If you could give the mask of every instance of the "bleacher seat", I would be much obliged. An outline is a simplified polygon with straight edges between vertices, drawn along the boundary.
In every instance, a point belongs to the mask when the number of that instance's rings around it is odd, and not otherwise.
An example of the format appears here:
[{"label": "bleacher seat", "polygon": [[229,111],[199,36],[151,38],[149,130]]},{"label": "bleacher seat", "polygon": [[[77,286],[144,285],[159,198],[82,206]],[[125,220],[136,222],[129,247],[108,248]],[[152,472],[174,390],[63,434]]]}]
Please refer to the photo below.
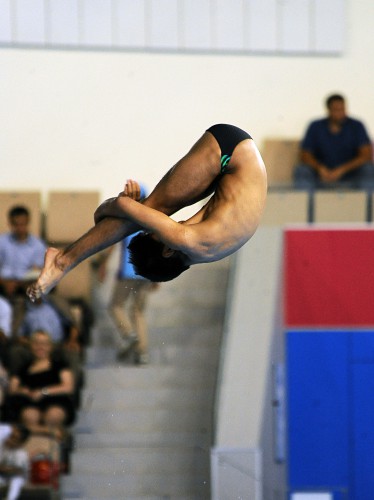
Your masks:
[{"label": "bleacher seat", "polygon": [[291,223],[308,223],[308,201],[309,197],[307,192],[283,191],[268,193],[264,213],[261,220],[261,225],[283,225]]},{"label": "bleacher seat", "polygon": [[50,244],[55,245],[59,243],[65,244],[76,240],[94,225],[93,215],[95,210],[99,204],[99,191],[52,191],[49,193],[46,214],[46,218],[45,235],[46,239]]},{"label": "bleacher seat", "polygon": [[363,191],[318,191],[314,193],[314,214],[313,221],[316,223],[357,223],[365,223],[367,219],[367,193]]},{"label": "bleacher seat", "polygon": [[265,140],[261,149],[261,153],[267,170],[268,184],[271,187],[291,187],[293,183],[292,174],[295,166],[298,160],[299,144],[299,139],[280,139],[270,138]]}]

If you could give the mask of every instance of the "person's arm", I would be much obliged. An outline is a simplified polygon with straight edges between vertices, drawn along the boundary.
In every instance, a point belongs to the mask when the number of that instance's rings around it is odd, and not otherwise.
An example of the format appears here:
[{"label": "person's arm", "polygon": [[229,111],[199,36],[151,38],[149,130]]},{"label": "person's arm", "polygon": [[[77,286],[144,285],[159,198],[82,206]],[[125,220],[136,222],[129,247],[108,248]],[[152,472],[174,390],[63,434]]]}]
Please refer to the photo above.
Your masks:
[{"label": "person's arm", "polygon": [[79,330],[76,326],[72,325],[69,330],[69,334],[68,337],[64,343],[65,348],[73,352],[80,352],[81,348],[79,340],[80,334]]},{"label": "person's arm", "polygon": [[318,160],[317,160],[315,156],[310,151],[303,149],[301,149],[300,154],[300,159],[302,163],[304,163],[312,168],[318,172],[322,168],[327,168]]},{"label": "person's arm", "polygon": [[0,325],[0,347],[3,346],[2,348],[4,349],[8,342],[8,338],[4,331],[2,327]]},{"label": "person's arm", "polygon": [[[65,436],[65,432],[64,428],[58,427],[53,427],[42,424],[28,424],[27,427],[32,434],[33,435],[45,436],[56,440],[57,441],[62,441]],[[29,453],[31,459],[39,453],[38,449],[34,450],[30,450]]]},{"label": "person's arm", "polygon": [[164,243],[171,248],[177,250],[184,250],[188,247],[186,237],[186,229],[187,225],[178,223],[163,213],[142,204],[128,197],[119,197],[117,202],[118,204],[118,210],[122,212],[128,218],[143,228],[153,233]]},{"label": "person's arm", "polygon": [[60,371],[60,375],[61,383],[43,388],[39,390],[41,396],[51,396],[63,394],[72,394],[74,390],[74,379],[72,371],[69,369],[65,368]]},{"label": "person's arm", "polygon": [[127,197],[132,199],[136,201],[140,201],[141,197],[141,187],[139,183],[134,180],[130,179],[126,181],[123,191],[119,193],[118,197],[113,197],[106,200],[99,206],[95,212],[94,217],[95,225],[104,218],[108,217],[121,218],[126,218],[126,213],[123,213],[119,204],[118,203],[118,199],[122,197]]},{"label": "person's arm", "polygon": [[348,161],[338,167],[341,171],[343,175],[349,172],[358,168],[364,164],[370,162],[372,157],[372,148],[370,144],[359,146],[358,153],[355,157]]},{"label": "person's arm", "polygon": [[9,478],[16,476],[20,476],[24,474],[24,468],[22,467],[12,465],[2,464],[0,462],[0,475]]},{"label": "person's arm", "polygon": [[322,172],[321,176],[325,181],[330,182],[338,181],[338,180],[349,172],[355,170],[360,167],[364,164],[371,161],[371,145],[364,145],[359,148],[358,154],[353,158],[345,163],[338,166],[333,169],[328,169],[327,172]]},{"label": "person's arm", "polygon": [[20,378],[16,375],[12,375],[9,380],[9,384],[8,391],[10,395],[23,395],[29,397],[31,397],[31,392],[29,388],[25,386],[22,386]]},{"label": "person's arm", "polygon": [[325,164],[319,160],[315,157],[315,152],[319,142],[319,135],[318,131],[321,126],[321,121],[312,121],[308,126],[301,142],[300,153],[299,155],[301,163],[303,163],[309,166],[314,170],[315,170],[319,177],[324,181],[329,170]]},{"label": "person's arm", "polygon": [[106,218],[125,218],[124,214],[118,211],[117,202],[118,197],[113,197],[108,199],[101,203],[94,213],[94,221],[96,225],[101,221]]},{"label": "person's arm", "polygon": [[333,181],[332,176],[332,170],[328,168],[325,164],[321,163],[313,154],[312,152],[305,149],[301,149],[300,158],[301,162],[309,166],[316,171],[320,179],[325,182]]}]

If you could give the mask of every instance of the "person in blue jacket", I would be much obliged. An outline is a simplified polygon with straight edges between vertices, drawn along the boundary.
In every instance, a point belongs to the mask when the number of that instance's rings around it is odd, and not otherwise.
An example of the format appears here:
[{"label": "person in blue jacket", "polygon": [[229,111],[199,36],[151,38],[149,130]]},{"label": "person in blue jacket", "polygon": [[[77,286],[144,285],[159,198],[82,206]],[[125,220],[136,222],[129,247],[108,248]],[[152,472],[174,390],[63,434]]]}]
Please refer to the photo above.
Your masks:
[{"label": "person in blue jacket", "polygon": [[[109,312],[116,326],[118,334],[117,344],[119,345],[117,358],[121,361],[125,361],[132,353],[135,364],[145,364],[149,362],[148,345],[148,332],[145,311],[149,292],[155,289],[159,285],[149,281],[136,273],[132,264],[129,259],[129,253],[128,246],[137,233],[123,239],[120,243],[121,248],[119,265],[112,294],[109,305]],[[102,268],[100,274],[102,279],[104,278],[106,263],[109,253],[107,253],[101,264]],[[140,199],[146,198],[146,191],[144,186],[140,185]]]}]

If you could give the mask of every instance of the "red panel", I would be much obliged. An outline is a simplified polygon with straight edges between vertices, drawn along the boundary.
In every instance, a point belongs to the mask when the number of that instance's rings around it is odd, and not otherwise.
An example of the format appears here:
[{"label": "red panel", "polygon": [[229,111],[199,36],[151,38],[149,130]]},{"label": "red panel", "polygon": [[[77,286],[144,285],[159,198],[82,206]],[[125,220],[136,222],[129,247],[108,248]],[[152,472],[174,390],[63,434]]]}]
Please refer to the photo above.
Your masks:
[{"label": "red panel", "polygon": [[374,326],[374,230],[366,229],[303,229],[301,230],[286,230],[285,235],[284,272],[285,280],[285,324],[289,326],[326,326],[330,325],[347,326]]}]

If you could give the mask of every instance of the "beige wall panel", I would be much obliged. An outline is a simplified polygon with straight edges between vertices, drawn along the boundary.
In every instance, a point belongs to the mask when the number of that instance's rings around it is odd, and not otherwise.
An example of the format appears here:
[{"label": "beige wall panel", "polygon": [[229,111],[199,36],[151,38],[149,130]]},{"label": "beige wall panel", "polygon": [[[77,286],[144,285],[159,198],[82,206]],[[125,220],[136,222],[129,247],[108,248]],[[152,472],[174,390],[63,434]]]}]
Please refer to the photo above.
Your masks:
[{"label": "beige wall panel", "polygon": [[308,220],[308,192],[302,192],[284,191],[282,192],[272,192],[268,193],[265,210],[261,221],[261,225],[272,226],[282,225],[290,223],[306,223]]},{"label": "beige wall panel", "polygon": [[316,192],[314,196],[314,215],[313,219],[315,223],[354,222],[359,222],[363,223],[366,221],[367,205],[367,194],[364,192]]},{"label": "beige wall panel", "polygon": [[261,152],[266,166],[268,177],[268,182],[269,186],[273,186],[292,185],[293,182],[292,177],[293,170],[298,160],[299,140],[295,139],[265,139]]},{"label": "beige wall panel", "polygon": [[99,192],[95,191],[76,191],[74,192],[52,191],[49,194],[46,221],[46,238],[50,243],[71,242],[77,239],[94,225],[93,215],[95,210],[99,204]]}]

